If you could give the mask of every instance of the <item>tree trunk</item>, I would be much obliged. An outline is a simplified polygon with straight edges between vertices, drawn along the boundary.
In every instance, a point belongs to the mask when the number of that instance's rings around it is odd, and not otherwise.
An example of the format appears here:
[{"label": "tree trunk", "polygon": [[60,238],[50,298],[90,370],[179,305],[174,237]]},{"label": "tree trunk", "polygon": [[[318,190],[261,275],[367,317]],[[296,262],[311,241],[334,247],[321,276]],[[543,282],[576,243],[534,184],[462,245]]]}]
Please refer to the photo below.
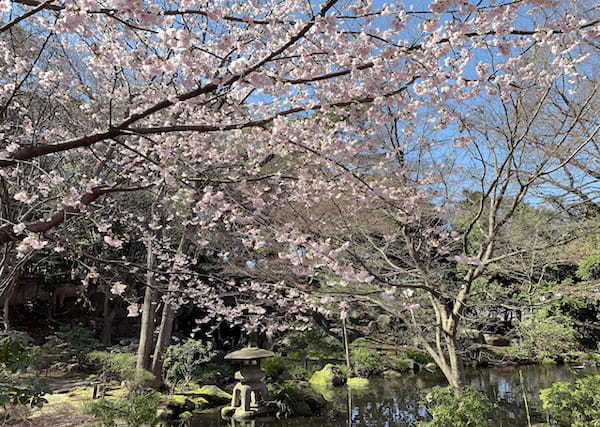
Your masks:
[{"label": "tree trunk", "polygon": [[103,327],[101,335],[101,341],[103,345],[107,346],[111,346],[112,331],[112,327],[113,323],[116,313],[115,307],[110,305],[110,293],[109,286],[106,284],[104,293],[103,316]]},{"label": "tree trunk", "polygon": [[459,355],[455,336],[447,337],[447,350],[450,361],[450,377],[448,380],[451,386],[458,392],[462,391],[465,385],[464,372],[462,357]]},{"label": "tree trunk", "polygon": [[147,243],[147,281],[144,298],[141,322],[139,343],[137,355],[136,369],[150,371],[151,369],[151,356],[153,345],[153,337],[155,322],[155,314],[154,310],[155,294],[152,272],[154,264],[154,255],[152,249],[151,236],[148,236]]},{"label": "tree trunk", "polygon": [[462,358],[459,352],[457,338],[458,323],[441,305],[433,305],[436,309],[437,328],[435,343],[430,343],[421,341],[425,348],[444,375],[450,386],[454,388],[457,393],[461,392],[465,384],[463,364]]},{"label": "tree trunk", "polygon": [[175,314],[175,309],[170,303],[166,302],[163,307],[160,327],[156,346],[154,351],[152,367],[152,373],[158,378],[160,378],[162,374],[164,360],[166,351],[171,339]]},{"label": "tree trunk", "polygon": [[13,250],[15,246],[10,243],[5,245],[2,251],[2,256],[0,260],[0,294],[2,302],[3,320],[4,329],[7,331],[11,329],[10,318],[10,305],[16,284],[15,278],[17,274],[16,256]]},{"label": "tree trunk", "polygon": [[14,291],[15,283],[13,282],[8,285],[3,295],[4,300],[3,303],[3,322],[4,330],[8,332],[11,328],[10,317],[10,305],[12,297]]},{"label": "tree trunk", "polygon": [[460,392],[465,386],[463,365],[461,357],[453,350],[447,347],[446,349],[447,355],[438,352],[430,346],[426,347],[428,353],[433,358],[435,363],[439,367],[450,386]]},{"label": "tree trunk", "polygon": [[[176,311],[176,307],[169,302],[169,295],[167,293],[163,307],[158,337],[156,346],[154,350],[152,366],[152,372],[157,378],[161,378],[165,355],[167,349],[170,343]],[[182,235],[178,246],[177,255],[182,255],[185,241],[185,230]],[[169,283],[169,289],[173,283]]]},{"label": "tree trunk", "polygon": [[103,327],[101,337],[102,344],[106,346],[110,346],[112,342],[112,332],[113,322],[116,315],[116,311],[113,307],[108,314],[104,316]]}]

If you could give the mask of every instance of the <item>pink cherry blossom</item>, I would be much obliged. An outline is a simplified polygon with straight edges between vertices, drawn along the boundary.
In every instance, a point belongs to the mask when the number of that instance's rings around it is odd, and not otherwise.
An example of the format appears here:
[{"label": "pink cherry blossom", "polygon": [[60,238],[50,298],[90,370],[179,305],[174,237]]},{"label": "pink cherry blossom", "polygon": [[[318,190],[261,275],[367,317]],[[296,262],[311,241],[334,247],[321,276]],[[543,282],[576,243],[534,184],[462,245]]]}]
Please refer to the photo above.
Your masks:
[{"label": "pink cherry blossom", "polygon": [[111,293],[119,296],[123,294],[127,287],[124,283],[120,282],[115,282],[111,288]]},{"label": "pink cherry blossom", "polygon": [[15,194],[14,197],[15,200],[20,201],[24,203],[28,203],[31,201],[31,197],[27,195],[28,194],[24,191],[22,191]]},{"label": "pink cherry blossom", "polygon": [[106,224],[101,224],[97,226],[98,231],[102,233],[104,233],[108,231],[111,227],[111,224],[105,223]]},{"label": "pink cherry blossom", "polygon": [[482,260],[477,257],[470,257],[463,255],[459,255],[454,257],[454,259],[458,262],[462,264],[477,266],[483,266]]},{"label": "pink cherry blossom", "polygon": [[107,235],[105,235],[103,239],[107,244],[111,246],[116,248],[120,248],[122,245],[123,241],[117,238]]},{"label": "pink cherry blossom", "polygon": [[3,12],[7,12],[11,10],[11,1],[9,0],[0,0],[0,13]]},{"label": "pink cherry blossom", "polygon": [[13,226],[13,230],[15,234],[19,234],[25,230],[26,229],[26,225],[24,223],[20,223]]},{"label": "pink cherry blossom", "polygon": [[137,317],[140,313],[140,305],[138,304],[132,304],[127,307],[128,312],[127,316],[130,317]]}]

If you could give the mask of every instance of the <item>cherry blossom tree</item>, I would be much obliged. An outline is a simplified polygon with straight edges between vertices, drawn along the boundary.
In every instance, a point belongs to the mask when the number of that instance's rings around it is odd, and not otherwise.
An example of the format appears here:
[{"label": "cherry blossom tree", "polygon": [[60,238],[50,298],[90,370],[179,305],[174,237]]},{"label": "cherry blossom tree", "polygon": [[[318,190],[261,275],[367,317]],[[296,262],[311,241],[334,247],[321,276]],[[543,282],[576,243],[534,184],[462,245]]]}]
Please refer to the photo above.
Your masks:
[{"label": "cherry blossom tree", "polygon": [[[279,286],[288,301],[305,289],[298,287],[326,269],[332,280],[367,282],[382,280],[363,258],[367,252],[347,257],[354,241],[334,233],[347,222],[358,224],[360,212],[380,211],[385,219],[375,219],[372,228],[386,232],[384,239],[369,243],[369,233],[361,238],[376,251],[401,239],[418,272],[420,249],[410,254],[417,238],[441,256],[457,244],[438,222],[442,193],[432,191],[440,181],[436,169],[421,171],[417,181],[400,159],[404,146],[382,147],[373,135],[392,118],[401,141],[425,147],[435,144],[470,146],[476,138],[460,125],[469,107],[497,96],[497,106],[510,105],[519,91],[527,89],[543,105],[547,88],[560,76],[574,90],[590,77],[600,25],[596,9],[587,1],[528,0],[504,2],[439,0],[413,5],[389,1],[267,1],[163,2],[78,0],[73,2],[2,0],[0,79],[0,177],[7,189],[2,200],[32,206],[16,217],[4,215],[0,218],[0,242],[6,250],[16,244],[22,257],[32,250],[63,248],[60,230],[65,222],[118,203],[125,208],[151,191],[159,204],[176,208],[164,218],[191,241],[206,248],[222,246],[217,239],[220,232],[237,239],[237,252],[217,251],[224,264],[240,267],[244,251],[272,250],[265,264],[289,263],[295,280],[282,273],[277,281],[255,273],[259,279],[244,281],[253,293]],[[481,253],[464,246],[458,260],[468,266],[465,288],[448,301],[434,285],[422,283],[407,288],[424,290],[452,309],[438,314],[451,329],[437,331],[452,338],[473,281],[493,258],[494,232]],[[205,283],[204,304],[227,317],[236,311],[219,303],[205,304],[216,296]],[[136,240],[151,240],[149,248],[160,247],[159,238],[140,235],[153,221],[142,214],[142,228],[132,232]],[[518,120],[512,140],[521,143],[528,134],[528,120]],[[543,70],[537,69],[528,52],[535,48],[549,59]],[[119,247],[125,239],[109,231],[102,237],[107,246]],[[486,177],[486,202],[503,185]],[[542,169],[527,169],[534,177],[562,164],[543,163]],[[17,31],[27,35],[26,49],[13,38]],[[178,264],[172,251],[165,261],[169,269]],[[517,151],[509,149],[507,160],[509,166]],[[315,225],[322,223],[327,233],[316,232]],[[366,152],[381,161],[364,161]],[[517,107],[535,119],[537,112]],[[182,240],[171,238],[170,251]],[[530,186],[514,200],[523,200]],[[108,226],[116,219],[106,216]],[[449,361],[458,370],[460,362]]]},{"label": "cherry blossom tree", "polygon": [[[549,211],[530,222],[524,231],[520,218],[528,203],[536,204],[559,189],[549,184],[565,182],[565,170],[573,158],[577,163],[591,154],[600,127],[583,118],[594,117],[593,101],[597,90],[575,89],[561,101],[564,107],[573,106],[569,114],[556,114],[558,104],[548,96],[557,80],[550,80],[545,88],[512,90],[506,95],[497,88],[480,101],[453,111],[466,136],[454,138],[454,147],[449,150],[444,133],[429,140],[429,160],[424,160],[421,152],[410,154],[408,140],[403,146],[401,156],[391,148],[362,153],[350,169],[347,161],[338,169],[323,170],[317,185],[329,184],[326,192],[308,191],[295,205],[298,219],[283,240],[293,243],[304,252],[302,259],[293,251],[285,256],[311,276],[321,277],[323,302],[331,307],[352,302],[375,306],[401,320],[417,344],[431,355],[453,387],[461,388],[463,383],[460,332],[475,311],[473,294],[485,293],[481,286],[484,275],[499,271],[509,263],[526,259],[533,263],[541,252],[556,256],[559,249],[577,239],[599,231],[594,221],[566,222],[563,211]],[[452,221],[459,206],[460,192],[476,188],[470,210],[460,224]],[[548,121],[557,122],[556,126],[546,127]],[[542,143],[539,129],[545,129]],[[574,99],[584,99],[575,107]]]}]

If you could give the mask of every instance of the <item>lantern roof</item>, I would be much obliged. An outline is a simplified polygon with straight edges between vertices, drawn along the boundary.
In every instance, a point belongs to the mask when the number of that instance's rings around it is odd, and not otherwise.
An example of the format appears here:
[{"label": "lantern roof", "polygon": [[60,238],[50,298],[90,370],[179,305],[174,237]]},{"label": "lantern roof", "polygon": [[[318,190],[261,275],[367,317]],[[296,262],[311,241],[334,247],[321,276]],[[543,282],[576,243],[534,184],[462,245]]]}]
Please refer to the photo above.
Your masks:
[{"label": "lantern roof", "polygon": [[226,355],[223,359],[230,360],[253,360],[266,358],[275,356],[275,353],[267,350],[256,347],[245,347],[245,348],[232,352]]}]

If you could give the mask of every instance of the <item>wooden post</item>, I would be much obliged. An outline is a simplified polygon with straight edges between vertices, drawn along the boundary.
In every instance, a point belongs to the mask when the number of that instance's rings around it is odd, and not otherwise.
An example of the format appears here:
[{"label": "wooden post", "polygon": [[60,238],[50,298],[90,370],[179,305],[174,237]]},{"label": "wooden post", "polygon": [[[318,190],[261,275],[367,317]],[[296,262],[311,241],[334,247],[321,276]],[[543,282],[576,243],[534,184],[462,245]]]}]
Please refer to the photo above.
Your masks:
[{"label": "wooden post", "polygon": [[346,322],[344,317],[342,317],[342,327],[344,344],[345,352],[346,364],[349,377],[351,374],[351,367],[349,350],[347,332],[346,326]]}]

